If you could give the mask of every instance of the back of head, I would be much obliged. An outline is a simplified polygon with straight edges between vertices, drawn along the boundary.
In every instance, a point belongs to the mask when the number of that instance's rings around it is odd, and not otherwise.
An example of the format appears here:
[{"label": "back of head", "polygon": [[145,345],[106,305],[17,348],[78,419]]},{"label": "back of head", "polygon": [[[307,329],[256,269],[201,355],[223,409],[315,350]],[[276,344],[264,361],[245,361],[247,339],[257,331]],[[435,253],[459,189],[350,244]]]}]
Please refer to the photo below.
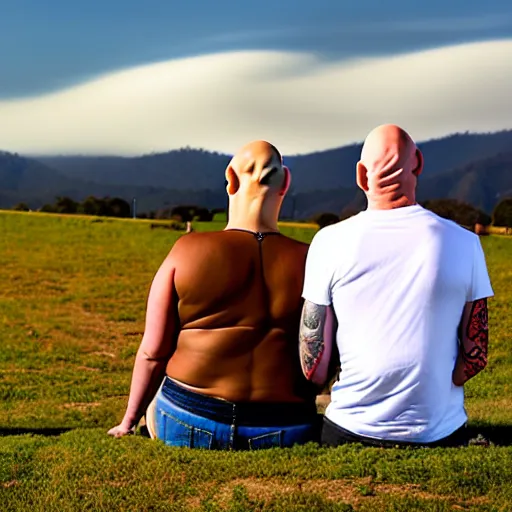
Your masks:
[{"label": "back of head", "polygon": [[370,132],[364,143],[360,160],[357,165],[357,184],[366,193],[369,209],[388,209],[415,204],[416,200],[415,195],[417,179],[423,168],[423,158],[421,152],[407,132],[395,125],[381,125]]},{"label": "back of head", "polygon": [[282,157],[277,148],[268,142],[261,140],[257,140],[246,145],[237,152],[230,162],[226,170],[226,179],[228,183],[228,195],[238,194],[250,197],[259,197],[285,194],[289,185],[289,172],[283,164]]},{"label": "back of head", "polygon": [[230,162],[226,170],[227,190],[230,199],[229,222],[230,227],[242,227],[259,231],[266,229],[277,230],[277,221],[282,203],[291,181],[289,169],[283,165],[282,156],[275,146],[263,140],[257,140],[246,145],[237,152]]}]

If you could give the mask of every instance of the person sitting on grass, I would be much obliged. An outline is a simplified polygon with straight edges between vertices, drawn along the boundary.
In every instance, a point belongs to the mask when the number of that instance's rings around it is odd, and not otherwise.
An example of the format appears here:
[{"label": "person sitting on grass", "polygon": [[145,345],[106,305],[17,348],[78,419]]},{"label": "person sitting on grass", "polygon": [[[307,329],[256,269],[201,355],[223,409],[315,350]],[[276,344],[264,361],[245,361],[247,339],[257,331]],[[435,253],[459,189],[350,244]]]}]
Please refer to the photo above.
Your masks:
[{"label": "person sitting on grass", "polygon": [[290,446],[315,440],[318,429],[314,388],[302,375],[296,344],[302,304],[301,296],[308,245],[283,236],[278,230],[278,218],[282,203],[290,183],[290,174],[276,148],[265,141],[255,141],[242,148],[226,168],[227,190],[229,197],[229,221],[224,231],[191,233],[177,241],[155,276],[148,299],[146,329],[136,357],[128,406],[121,424],[110,430],[109,434],[118,437],[132,433],[155,395],[155,399],[146,416],[150,432],[168,445],[213,449],[253,449]]},{"label": "person sitting on grass", "polygon": [[486,367],[488,342],[487,299],[493,295],[480,240],[475,234],[425,209],[416,203],[415,190],[423,165],[423,156],[408,134],[398,126],[386,125],[377,128],[367,136],[357,168],[357,184],[367,195],[368,209],[349,219],[325,228],[316,234],[308,253],[303,296],[305,300],[300,331],[300,355],[305,376],[320,385],[325,381],[333,344],[333,333],[336,325],[336,343],[341,372],[332,389],[331,401],[326,411],[321,438],[323,444],[333,446],[353,441],[374,446],[412,445],[417,446],[450,446],[467,444],[463,384]]}]

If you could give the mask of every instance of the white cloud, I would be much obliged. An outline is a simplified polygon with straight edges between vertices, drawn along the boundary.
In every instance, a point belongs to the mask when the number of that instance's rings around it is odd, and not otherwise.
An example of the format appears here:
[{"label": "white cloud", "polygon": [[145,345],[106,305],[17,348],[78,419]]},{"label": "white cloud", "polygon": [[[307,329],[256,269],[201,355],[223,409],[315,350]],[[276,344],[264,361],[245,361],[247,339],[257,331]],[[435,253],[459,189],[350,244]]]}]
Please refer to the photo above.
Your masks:
[{"label": "white cloud", "polygon": [[329,63],[314,54],[279,52],[235,52],[169,61],[112,73],[76,87],[34,98],[0,102],[0,149],[25,153],[136,154],[173,149],[187,145],[231,153],[251,139],[264,138],[274,143],[287,155],[334,147],[363,139],[369,130],[380,123],[391,122],[403,125],[418,141],[458,131],[492,131],[512,127],[512,39],[455,46],[397,56]]}]

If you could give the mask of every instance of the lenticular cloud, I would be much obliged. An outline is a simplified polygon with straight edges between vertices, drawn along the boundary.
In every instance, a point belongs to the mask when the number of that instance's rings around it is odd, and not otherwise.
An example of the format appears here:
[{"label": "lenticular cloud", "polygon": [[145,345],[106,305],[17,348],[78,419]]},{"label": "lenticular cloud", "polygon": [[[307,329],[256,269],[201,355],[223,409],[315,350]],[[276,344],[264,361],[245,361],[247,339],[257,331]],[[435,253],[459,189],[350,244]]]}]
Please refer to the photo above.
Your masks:
[{"label": "lenticular cloud", "polygon": [[138,154],[189,146],[227,152],[232,152],[249,140],[260,138],[271,140],[286,154],[302,153],[329,148],[360,140],[376,125],[387,122],[401,124],[420,140],[459,131],[492,131],[512,127],[512,66],[512,39],[447,47],[401,55],[336,62],[326,61],[312,54],[268,51],[232,52],[168,61],[115,72],[65,90],[32,98],[0,102],[0,148],[25,153]]}]

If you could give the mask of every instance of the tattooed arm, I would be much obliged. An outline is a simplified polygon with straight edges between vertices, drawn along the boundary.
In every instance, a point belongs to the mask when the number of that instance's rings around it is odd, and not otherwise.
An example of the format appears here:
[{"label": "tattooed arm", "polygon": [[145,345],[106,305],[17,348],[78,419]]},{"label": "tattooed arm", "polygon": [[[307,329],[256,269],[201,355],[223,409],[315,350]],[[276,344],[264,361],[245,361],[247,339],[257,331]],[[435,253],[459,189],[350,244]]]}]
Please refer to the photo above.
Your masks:
[{"label": "tattooed arm", "polygon": [[466,304],[459,329],[459,352],[457,360],[452,376],[453,383],[458,386],[462,386],[470,379],[476,375],[486,367],[487,363],[488,339],[488,318],[487,299],[483,298]]},{"label": "tattooed arm", "polygon": [[306,300],[304,304],[302,313],[299,336],[299,350],[302,369],[306,378],[319,386],[323,386],[328,378],[329,364],[331,358],[333,339],[334,314],[331,307],[315,304]]}]

